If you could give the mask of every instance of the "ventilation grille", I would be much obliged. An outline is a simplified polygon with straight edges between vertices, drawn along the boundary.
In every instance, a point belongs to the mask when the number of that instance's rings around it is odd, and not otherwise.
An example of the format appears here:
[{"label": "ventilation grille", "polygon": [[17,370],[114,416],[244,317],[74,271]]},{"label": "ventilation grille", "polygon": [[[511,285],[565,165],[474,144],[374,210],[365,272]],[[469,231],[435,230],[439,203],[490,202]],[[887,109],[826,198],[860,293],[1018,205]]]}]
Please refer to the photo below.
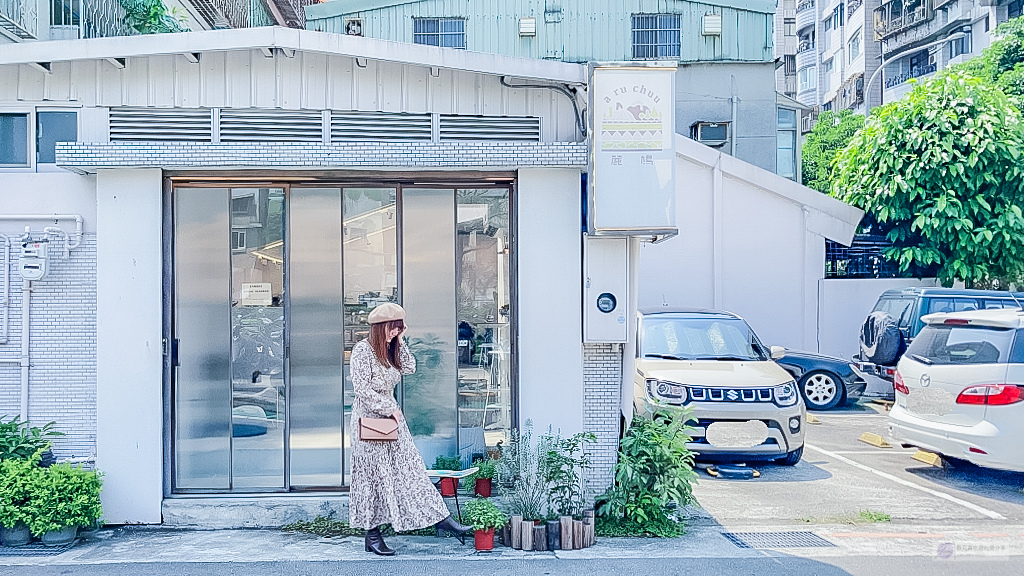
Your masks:
[{"label": "ventilation grille", "polygon": [[441,141],[540,141],[540,119],[535,117],[475,116],[451,115],[441,115],[439,119],[439,132]]},{"label": "ventilation grille", "polygon": [[220,115],[220,142],[322,142],[323,129],[321,112],[317,111],[298,110],[294,111],[269,110],[222,109]]},{"label": "ventilation grille", "polygon": [[211,110],[205,109],[115,108],[111,108],[109,114],[110,142],[139,141],[178,141],[211,142],[212,124]]},{"label": "ventilation grille", "polygon": [[373,140],[423,140],[430,141],[432,137],[431,114],[384,113],[378,112],[336,111],[331,114],[331,141]]}]

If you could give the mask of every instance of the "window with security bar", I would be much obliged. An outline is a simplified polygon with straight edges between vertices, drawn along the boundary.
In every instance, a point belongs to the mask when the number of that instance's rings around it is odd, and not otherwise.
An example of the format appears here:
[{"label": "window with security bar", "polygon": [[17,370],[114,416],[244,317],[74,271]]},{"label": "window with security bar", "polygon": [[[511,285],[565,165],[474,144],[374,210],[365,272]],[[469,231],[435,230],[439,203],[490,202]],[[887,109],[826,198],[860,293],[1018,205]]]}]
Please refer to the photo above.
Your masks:
[{"label": "window with security bar", "polygon": [[414,18],[414,43],[419,44],[460,49],[466,49],[465,32],[465,20],[461,18]]},{"label": "window with security bar", "polygon": [[633,59],[638,60],[669,59],[679,59],[681,46],[680,15],[676,14],[633,14],[632,19],[632,31]]}]

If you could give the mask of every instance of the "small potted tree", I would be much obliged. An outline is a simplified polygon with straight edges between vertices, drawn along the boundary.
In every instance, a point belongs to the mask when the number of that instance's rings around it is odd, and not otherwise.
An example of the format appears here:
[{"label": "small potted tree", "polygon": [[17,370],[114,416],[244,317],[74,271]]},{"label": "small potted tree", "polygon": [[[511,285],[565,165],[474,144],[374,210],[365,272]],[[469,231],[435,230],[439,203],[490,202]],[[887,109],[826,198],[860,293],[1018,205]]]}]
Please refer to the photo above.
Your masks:
[{"label": "small potted tree", "polygon": [[496,506],[488,498],[480,498],[467,503],[465,507],[465,516],[468,522],[474,529],[474,542],[476,550],[484,551],[493,549],[494,543],[494,529],[503,526],[509,521],[509,517]]},{"label": "small potted tree", "polygon": [[12,547],[28,544],[32,538],[28,523],[31,519],[29,511],[29,501],[38,479],[45,471],[37,466],[42,449],[29,458],[11,458],[0,460],[0,544]]},{"label": "small potted tree", "polygon": [[56,546],[69,544],[74,541],[79,526],[92,526],[103,512],[100,501],[101,478],[100,473],[65,464],[58,464],[45,469],[36,482],[29,501],[28,507],[32,517],[28,523],[32,534],[40,537],[43,545]]},{"label": "small potted tree", "polygon": [[[446,456],[440,455],[435,458],[434,469],[441,471],[458,471],[462,469],[461,459],[457,456]],[[440,480],[441,495],[446,497],[455,496],[457,484],[455,479],[442,477]]]},{"label": "small potted tree", "polygon": [[492,480],[495,474],[495,460],[487,458],[474,463],[478,467],[478,471],[474,474],[475,484],[474,488],[476,495],[485,498],[491,497],[492,487]]}]

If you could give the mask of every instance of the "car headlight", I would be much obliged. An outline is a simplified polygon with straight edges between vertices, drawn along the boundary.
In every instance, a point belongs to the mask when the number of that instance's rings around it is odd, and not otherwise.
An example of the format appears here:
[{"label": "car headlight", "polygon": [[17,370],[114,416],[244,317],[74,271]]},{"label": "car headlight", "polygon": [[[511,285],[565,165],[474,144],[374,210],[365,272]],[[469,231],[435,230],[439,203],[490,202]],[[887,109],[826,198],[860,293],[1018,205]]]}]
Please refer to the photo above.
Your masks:
[{"label": "car headlight", "polygon": [[776,403],[781,406],[791,406],[796,404],[799,398],[796,383],[795,381],[790,381],[783,384],[775,386],[773,389],[773,393]]},{"label": "car headlight", "polygon": [[654,399],[664,401],[671,403],[683,403],[686,399],[686,387],[669,382],[662,381],[654,379],[648,379],[646,381],[649,396]]}]

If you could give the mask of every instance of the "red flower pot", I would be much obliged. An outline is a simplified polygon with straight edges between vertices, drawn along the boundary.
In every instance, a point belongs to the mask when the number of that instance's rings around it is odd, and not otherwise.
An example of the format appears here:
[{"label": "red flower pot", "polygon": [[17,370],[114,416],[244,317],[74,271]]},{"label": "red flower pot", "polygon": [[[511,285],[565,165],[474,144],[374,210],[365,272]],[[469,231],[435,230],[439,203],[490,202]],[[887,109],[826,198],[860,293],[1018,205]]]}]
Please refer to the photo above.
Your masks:
[{"label": "red flower pot", "polygon": [[441,496],[448,497],[455,496],[456,492],[456,484],[454,478],[441,478]]},{"label": "red flower pot", "polygon": [[489,550],[493,550],[494,542],[494,527],[487,530],[474,530],[474,541],[475,549],[483,551]]},{"label": "red flower pot", "polygon": [[492,486],[492,478],[475,478],[475,492],[477,496],[487,498],[491,496]]}]

